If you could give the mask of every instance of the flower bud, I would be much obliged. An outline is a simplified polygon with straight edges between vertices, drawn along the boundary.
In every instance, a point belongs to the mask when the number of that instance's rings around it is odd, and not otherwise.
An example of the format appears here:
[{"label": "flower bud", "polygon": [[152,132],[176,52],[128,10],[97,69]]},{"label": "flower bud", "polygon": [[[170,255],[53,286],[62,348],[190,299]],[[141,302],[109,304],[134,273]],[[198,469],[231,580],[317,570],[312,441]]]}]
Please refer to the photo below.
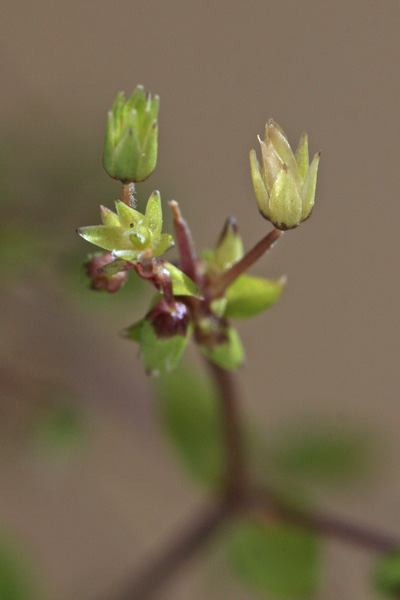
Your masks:
[{"label": "flower bud", "polygon": [[258,162],[255,150],[250,150],[250,160],[253,185],[260,213],[278,229],[283,230],[295,228],[311,214],[314,204],[318,165],[321,153],[316,153],[310,165],[309,163],[307,134],[303,134],[294,155],[283,130],[273,120],[269,120],[266,126],[264,142],[259,138],[262,155],[262,166]]},{"label": "flower bud", "polygon": [[107,127],[103,155],[103,165],[107,173],[113,178],[125,183],[145,181],[155,169],[157,158],[157,149],[159,96],[151,98],[150,94],[146,95],[143,86],[139,85],[127,101],[122,91],[114,101],[113,109],[108,113]]},{"label": "flower bud", "polygon": [[146,316],[146,320],[150,321],[158,338],[165,339],[178,335],[185,337],[189,326],[190,318],[188,307],[183,302],[176,301],[172,307],[164,300],[160,300]]},{"label": "flower bud", "polygon": [[91,255],[88,261],[84,264],[85,274],[89,278],[91,283],[90,286],[92,290],[101,291],[105,291],[109,293],[114,293],[118,292],[127,280],[130,272],[123,270],[113,274],[108,274],[101,269],[113,262],[114,258],[110,252],[106,252],[93,255]]}]

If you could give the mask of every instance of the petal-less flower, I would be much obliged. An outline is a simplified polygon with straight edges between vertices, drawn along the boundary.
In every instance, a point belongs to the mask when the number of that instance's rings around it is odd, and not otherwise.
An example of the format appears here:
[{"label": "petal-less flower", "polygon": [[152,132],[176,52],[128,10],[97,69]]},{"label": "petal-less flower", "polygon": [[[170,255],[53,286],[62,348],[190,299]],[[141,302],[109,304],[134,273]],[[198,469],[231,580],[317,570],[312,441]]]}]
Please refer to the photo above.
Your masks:
[{"label": "petal-less flower", "polygon": [[162,233],[162,211],[160,195],[158,191],[154,191],[149,198],[144,215],[120,201],[116,201],[116,213],[101,205],[101,215],[102,225],[82,227],[78,231],[79,235],[89,242],[113,253],[114,256],[129,261],[139,260],[141,252],[151,250],[152,257],[157,257],[173,246],[173,239],[171,235]]},{"label": "petal-less flower", "polygon": [[258,162],[255,150],[250,150],[250,159],[252,179],[258,206],[260,213],[278,229],[283,230],[294,228],[309,217],[314,205],[318,166],[320,153],[316,153],[309,165],[308,144],[307,133],[302,135],[297,150],[294,154],[283,131],[273,120],[269,120],[266,125],[264,142],[259,138],[262,155],[262,167]]}]

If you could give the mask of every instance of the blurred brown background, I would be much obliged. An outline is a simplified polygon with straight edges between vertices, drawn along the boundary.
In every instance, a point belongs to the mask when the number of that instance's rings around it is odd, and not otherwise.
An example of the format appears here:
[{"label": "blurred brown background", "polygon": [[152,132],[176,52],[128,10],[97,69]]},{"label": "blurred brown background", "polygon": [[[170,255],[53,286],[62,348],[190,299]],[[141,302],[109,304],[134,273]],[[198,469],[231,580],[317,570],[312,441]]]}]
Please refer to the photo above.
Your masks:
[{"label": "blurred brown background", "polygon": [[[136,320],[149,297],[149,291],[126,288],[118,299],[87,292],[79,266],[90,247],[75,235],[76,226],[98,223],[98,204],[112,205],[120,190],[102,171],[101,156],[106,113],[119,89],[129,94],[139,82],[161,96],[159,164],[153,176],[137,190],[141,207],[152,189],[159,188],[164,201],[176,198],[192,226],[198,247],[212,246],[227,214],[235,214],[247,248],[262,236],[269,225],[258,216],[250,176],[247,153],[271,115],[283,126],[294,147],[303,129],[309,133],[311,153],[323,149],[314,217],[296,231],[288,233],[254,272],[272,277],[287,273],[289,284],[281,302],[268,313],[238,326],[246,343],[248,366],[238,377],[247,412],[263,424],[266,436],[299,420],[328,419],[337,425],[358,422],[375,431],[385,460],[374,483],[345,492],[332,491],[324,497],[325,504],[340,513],[400,535],[399,440],[399,222],[399,2],[391,1],[312,2],[308,1],[106,1],[67,2],[4,2],[0,27],[2,79],[0,91],[1,122],[0,183],[2,215],[0,227],[2,305],[1,352],[0,508],[2,527],[34,560],[51,598],[89,600],[125,576],[175,531],[202,499],[179,469],[158,430],[148,381],[138,361],[136,348],[118,337],[117,332]],[[328,548],[329,561],[322,598],[374,598],[365,581],[369,555],[335,543]],[[194,562],[164,593],[163,599],[249,598],[240,585],[220,581],[218,563]],[[46,421],[58,422],[60,405],[73,426],[59,425],[66,445],[61,454]]]}]

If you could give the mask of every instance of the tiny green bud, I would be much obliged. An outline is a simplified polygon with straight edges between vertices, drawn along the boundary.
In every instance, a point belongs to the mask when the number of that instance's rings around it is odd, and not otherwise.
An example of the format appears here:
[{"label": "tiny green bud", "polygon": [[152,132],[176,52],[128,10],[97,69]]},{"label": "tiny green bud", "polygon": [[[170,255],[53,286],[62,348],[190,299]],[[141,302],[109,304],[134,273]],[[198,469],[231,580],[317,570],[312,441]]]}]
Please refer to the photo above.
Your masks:
[{"label": "tiny green bud", "polygon": [[283,230],[295,228],[310,216],[314,205],[318,166],[320,153],[316,153],[310,165],[309,163],[308,152],[308,139],[306,134],[302,135],[296,153],[294,154],[283,131],[273,120],[269,120],[266,125],[264,142],[259,138],[262,155],[262,163],[261,168],[254,149],[250,150],[250,162],[253,185],[260,213],[278,229]]},{"label": "tiny green bud", "polygon": [[131,182],[141,182],[148,178],[155,169],[157,158],[158,124],[157,120],[159,104],[158,96],[151,98],[150,94],[146,95],[143,86],[139,85],[127,101],[122,91],[115,100],[112,109],[108,114],[107,127],[103,153],[103,165],[107,173],[113,178],[119,180],[125,184]]}]

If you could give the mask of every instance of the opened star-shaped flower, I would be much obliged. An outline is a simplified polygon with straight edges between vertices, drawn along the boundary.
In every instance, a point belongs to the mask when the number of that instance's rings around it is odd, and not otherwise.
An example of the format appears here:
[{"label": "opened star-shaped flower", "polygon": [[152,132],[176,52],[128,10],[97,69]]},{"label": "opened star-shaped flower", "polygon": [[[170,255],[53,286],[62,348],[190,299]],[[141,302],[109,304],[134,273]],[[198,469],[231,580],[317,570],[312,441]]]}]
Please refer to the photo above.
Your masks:
[{"label": "opened star-shaped flower", "polygon": [[149,198],[144,215],[120,201],[116,201],[116,213],[101,205],[101,215],[102,225],[82,227],[77,232],[87,241],[113,253],[113,255],[128,261],[135,261],[139,259],[142,252],[150,250],[153,257],[157,257],[173,246],[173,237],[169,234],[162,234],[162,211],[160,195],[158,191],[154,191]]}]

